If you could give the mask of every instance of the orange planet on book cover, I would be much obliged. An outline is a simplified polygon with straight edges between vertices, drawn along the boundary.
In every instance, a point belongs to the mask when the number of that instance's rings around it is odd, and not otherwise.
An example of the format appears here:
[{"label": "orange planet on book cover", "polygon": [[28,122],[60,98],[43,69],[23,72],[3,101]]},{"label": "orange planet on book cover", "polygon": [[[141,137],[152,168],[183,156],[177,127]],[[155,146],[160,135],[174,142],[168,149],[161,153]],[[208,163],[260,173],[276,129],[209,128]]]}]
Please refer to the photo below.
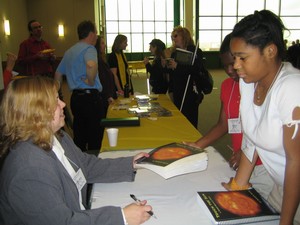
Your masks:
[{"label": "orange planet on book cover", "polygon": [[198,196],[197,198],[200,205],[214,224],[240,224],[247,223],[264,221],[279,220],[280,216],[278,212],[253,188],[247,190],[231,191],[204,191],[198,192]]},{"label": "orange planet on book cover", "polygon": [[152,159],[159,160],[164,160],[179,159],[187,156],[192,154],[193,153],[189,150],[181,147],[164,147],[166,148],[162,148],[155,152],[150,156]]},{"label": "orange planet on book cover", "polygon": [[149,152],[149,157],[145,157],[137,161],[137,165],[139,168],[143,168],[151,170],[156,173],[160,175],[166,179],[176,176],[180,175],[194,172],[198,172],[206,169],[208,160],[207,153],[204,149],[197,148],[180,143],[170,143],[165,145],[158,147]]},{"label": "orange planet on book cover", "polygon": [[232,213],[241,216],[253,216],[258,214],[261,210],[261,208],[259,204],[251,198],[241,193],[237,192],[220,192],[222,193],[217,193],[215,196],[216,203],[221,207],[226,210],[227,210]]}]

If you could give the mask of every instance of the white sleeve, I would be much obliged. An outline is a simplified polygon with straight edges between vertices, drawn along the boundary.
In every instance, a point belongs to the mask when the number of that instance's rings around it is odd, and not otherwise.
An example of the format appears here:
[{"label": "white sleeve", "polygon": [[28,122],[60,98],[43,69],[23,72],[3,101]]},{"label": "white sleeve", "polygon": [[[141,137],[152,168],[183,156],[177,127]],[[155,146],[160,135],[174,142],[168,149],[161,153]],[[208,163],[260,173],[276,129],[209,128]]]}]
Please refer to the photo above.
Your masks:
[{"label": "white sleeve", "polygon": [[286,126],[290,127],[294,126],[294,133],[292,138],[294,138],[298,130],[298,125],[299,127],[300,120],[297,120],[293,119],[293,112],[295,108],[300,107],[300,93],[299,89],[300,85],[300,75],[289,75],[281,79],[275,90],[277,101],[279,115],[283,125],[288,125]]}]

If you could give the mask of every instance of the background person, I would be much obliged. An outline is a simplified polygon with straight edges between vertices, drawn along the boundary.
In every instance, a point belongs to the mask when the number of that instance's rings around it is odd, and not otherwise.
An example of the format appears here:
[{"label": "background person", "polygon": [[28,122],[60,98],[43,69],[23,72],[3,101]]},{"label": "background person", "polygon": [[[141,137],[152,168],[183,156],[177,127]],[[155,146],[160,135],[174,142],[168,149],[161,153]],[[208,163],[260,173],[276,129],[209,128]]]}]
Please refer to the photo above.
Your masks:
[{"label": "background person", "polygon": [[[195,61],[193,65],[181,65],[174,60],[169,60],[167,66],[169,68],[170,80],[170,84],[169,91],[173,93],[173,99],[176,106],[191,123],[196,129],[198,125],[198,112],[199,104],[202,102],[203,96],[201,89],[197,88],[197,83],[199,83],[200,77],[200,69],[203,65],[202,59],[203,57],[202,51],[199,47],[196,52],[197,56],[195,57]],[[189,29],[179,26],[174,28],[171,35],[174,47],[170,58],[176,59],[176,48],[179,48],[193,52],[194,52],[196,47],[190,33]],[[185,97],[184,94],[186,86],[187,84],[187,91]],[[191,74],[189,82],[188,81],[189,74],[190,76]],[[183,100],[184,104],[182,105]]]},{"label": "background person", "polygon": [[11,82],[8,87],[1,104],[0,125],[1,130],[0,143],[0,156],[7,155],[1,172],[0,187],[0,223],[8,225],[13,224],[27,224],[36,225],[45,224],[49,225],[66,224],[104,224],[109,225],[140,224],[148,220],[150,215],[146,212],[153,209],[143,201],[140,205],[134,203],[123,207],[108,206],[86,211],[86,189],[87,183],[102,182],[114,182],[133,181],[135,176],[135,160],[149,154],[143,153],[131,157],[112,159],[100,159],[95,156],[84,153],[77,147],[67,133],[60,130],[64,125],[64,118],[63,109],[66,105],[58,98],[59,83],[53,79],[37,76],[18,79]]},{"label": "background person", "polygon": [[283,38],[283,31],[285,28],[280,18],[268,10],[263,10],[247,16],[235,25],[231,38],[230,49],[235,59],[234,66],[240,78],[240,91],[241,95],[240,110],[243,132],[243,144],[240,165],[234,178],[231,179],[229,183],[223,183],[224,187],[230,190],[241,189],[247,189],[249,186],[249,179],[255,165],[256,161],[259,156],[268,172],[274,181],[274,186],[267,200],[281,213],[280,225],[287,224],[300,224],[300,209],[299,205],[300,199],[300,133],[298,128],[300,121],[300,95],[299,91],[300,81],[300,71],[295,68],[288,62],[283,62],[285,54],[285,46]]},{"label": "background person", "polygon": [[18,56],[18,64],[20,68],[20,74],[25,75],[43,75],[53,77],[53,70],[52,66],[56,58],[53,52],[43,53],[43,50],[52,49],[49,43],[42,39],[42,26],[39,22],[35,20],[31,20],[28,24],[28,30],[30,34],[29,38],[25,40],[20,44]]},{"label": "background person", "polygon": [[62,75],[66,75],[68,85],[72,93],[70,101],[70,105],[73,116],[73,126],[74,142],[82,151],[93,150],[100,150],[102,139],[102,130],[100,124],[102,117],[103,119],[104,113],[103,104],[101,95],[102,87],[98,74],[98,65],[97,52],[95,46],[97,39],[97,31],[94,23],[90,21],[83,21],[78,25],[77,30],[79,41],[68,50],[65,53],[56,71],[55,78],[62,81]]},{"label": "background person", "polygon": [[8,84],[11,80],[13,76],[13,71],[17,58],[17,56],[12,53],[7,53],[6,67],[5,68],[3,72],[3,79],[4,85],[4,89],[6,88]]},{"label": "background person", "polygon": [[[116,93],[114,80],[114,76],[109,67],[109,66],[106,61],[106,56],[105,52],[106,46],[105,41],[103,36],[98,36],[98,38],[95,46],[97,51],[98,59],[98,75],[103,88],[101,94],[103,101],[103,115],[102,113],[103,118],[106,118],[109,105],[114,103],[115,99],[117,99],[117,95]],[[101,140],[103,139],[105,127],[101,125]]]},{"label": "background person", "polygon": [[107,110],[109,105],[114,103],[114,99],[118,98],[115,90],[114,77],[114,76],[111,70],[110,69],[108,64],[106,60],[106,55],[105,51],[106,47],[105,40],[103,36],[98,36],[98,38],[95,46],[98,54],[98,73],[100,80],[101,83],[103,87],[102,93],[104,110],[104,114],[106,117]]},{"label": "background person", "polygon": [[108,59],[108,63],[112,72],[114,75],[115,84],[117,93],[120,95],[124,95],[124,86],[127,85],[131,91],[130,91],[132,95],[133,93],[133,86],[130,77],[128,69],[128,65],[126,57],[123,51],[125,50],[128,44],[127,43],[128,41],[126,36],[121,34],[118,34],[115,39],[112,48],[112,52],[109,54]]},{"label": "background person", "polygon": [[152,64],[150,62],[148,57],[144,57],[144,63],[146,67],[147,72],[150,73],[150,77],[149,82],[152,87],[152,92],[156,94],[166,94],[168,89],[168,76],[164,68],[166,66],[164,65],[163,64],[162,59],[166,59],[164,54],[166,49],[165,45],[161,40],[157,39],[153,39],[149,44],[150,45],[149,49],[151,53],[154,57]]}]

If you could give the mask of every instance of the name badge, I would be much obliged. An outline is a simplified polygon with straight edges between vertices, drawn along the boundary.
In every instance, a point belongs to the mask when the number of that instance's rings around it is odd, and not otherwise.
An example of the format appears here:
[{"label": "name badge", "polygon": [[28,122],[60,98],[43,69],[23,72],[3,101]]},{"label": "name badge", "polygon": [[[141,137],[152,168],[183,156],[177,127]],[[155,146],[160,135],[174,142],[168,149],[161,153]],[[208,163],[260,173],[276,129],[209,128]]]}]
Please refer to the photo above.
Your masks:
[{"label": "name badge", "polygon": [[74,183],[75,183],[78,190],[81,191],[81,190],[86,183],[86,179],[83,173],[82,172],[81,167],[76,173],[73,178]]},{"label": "name badge", "polygon": [[232,119],[228,119],[228,132],[229,134],[240,133],[242,132],[241,126],[241,122],[239,118],[234,118]]}]

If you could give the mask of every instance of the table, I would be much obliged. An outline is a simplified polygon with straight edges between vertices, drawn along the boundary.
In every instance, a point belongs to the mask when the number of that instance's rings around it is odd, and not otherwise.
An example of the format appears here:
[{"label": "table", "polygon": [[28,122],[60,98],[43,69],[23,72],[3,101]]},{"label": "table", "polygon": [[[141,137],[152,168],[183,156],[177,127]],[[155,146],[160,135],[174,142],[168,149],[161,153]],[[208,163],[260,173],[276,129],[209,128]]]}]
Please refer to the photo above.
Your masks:
[{"label": "table", "polygon": [[[143,169],[138,170],[134,182],[110,183],[98,183],[94,185],[91,197],[92,202],[91,207],[95,208],[107,205],[113,205],[123,207],[133,202],[128,194],[134,194],[140,199],[145,199],[152,207],[157,219],[151,218],[143,224],[148,225],[210,225],[212,224],[208,217],[202,210],[196,199],[197,191],[213,191],[224,190],[220,182],[229,180],[235,173],[221,155],[212,147],[208,147],[208,168],[204,171],[179,176],[166,180],[160,176],[149,170]],[[138,151],[112,151],[100,153],[98,157],[105,158],[112,158],[131,155],[135,155]],[[267,222],[261,222],[258,224],[269,225],[278,225],[280,221],[271,221]]]},{"label": "table", "polygon": [[[131,150],[153,148],[173,142],[192,141],[199,139],[202,135],[198,131],[176,107],[167,95],[158,95],[158,101],[161,106],[171,111],[173,116],[169,117],[157,117],[157,120],[153,120],[148,118],[140,118],[140,126],[132,127],[119,127],[118,143],[116,147],[110,147],[108,141],[107,133],[105,131],[102,143],[101,152],[105,151],[118,150]],[[108,118],[120,118],[124,117],[135,116],[128,113],[126,109],[120,110],[116,110],[116,106],[110,106],[107,115]],[[135,104],[136,106],[136,101],[132,100],[130,104],[131,106]]]},{"label": "table", "polygon": [[139,77],[138,71],[136,70],[140,69],[144,69],[146,68],[144,62],[142,61],[128,61],[128,67],[130,71],[130,75],[131,77],[134,73],[135,74]]}]

